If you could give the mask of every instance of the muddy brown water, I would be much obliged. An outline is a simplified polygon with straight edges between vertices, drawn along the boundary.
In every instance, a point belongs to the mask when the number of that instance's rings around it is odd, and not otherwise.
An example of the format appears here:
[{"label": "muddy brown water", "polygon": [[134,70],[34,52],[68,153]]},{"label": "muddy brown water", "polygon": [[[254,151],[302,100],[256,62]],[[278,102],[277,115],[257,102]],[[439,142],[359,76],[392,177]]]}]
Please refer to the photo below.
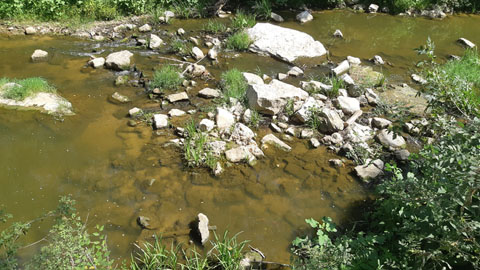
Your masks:
[{"label": "muddy brown water", "polygon": [[[331,168],[327,160],[337,157],[324,148],[310,149],[305,139],[288,142],[294,148],[290,154],[268,148],[265,159],[259,160],[255,166],[240,165],[229,168],[219,177],[214,177],[204,170],[193,170],[184,168],[179,150],[163,145],[175,136],[169,131],[155,132],[145,124],[132,128],[127,125],[127,110],[134,106],[159,108],[158,104],[148,100],[141,88],[113,87],[114,73],[104,69],[94,70],[83,67],[94,47],[105,55],[129,46],[107,43],[99,46],[92,42],[71,38],[49,37],[0,37],[0,77],[21,78],[36,76],[44,77],[58,88],[59,93],[72,102],[77,115],[60,119],[33,111],[0,109],[0,204],[19,220],[29,220],[56,206],[60,195],[71,194],[77,202],[77,208],[92,228],[96,224],[105,224],[109,244],[116,258],[129,258],[133,241],[142,233],[135,220],[138,215],[150,217],[152,226],[164,232],[183,230],[198,212],[205,213],[221,235],[226,229],[233,233],[243,232],[239,238],[251,240],[250,244],[262,250],[269,260],[289,263],[289,243],[306,228],[304,218],[330,216],[339,223],[350,220],[354,214],[353,206],[360,204],[369,196],[368,191],[350,174],[351,164],[339,169]],[[462,36],[480,45],[480,17],[463,15],[450,17],[442,21],[414,18],[359,14],[341,11],[314,13],[315,21],[301,25],[289,19],[281,25],[306,32],[323,42],[330,52],[332,59],[339,60],[350,54],[365,60],[378,53],[394,66],[383,68],[391,80],[403,80],[418,58],[412,49],[424,43],[428,35],[436,42],[438,55],[461,54],[463,49],[454,42]],[[239,57],[221,60],[221,65],[208,68],[217,76],[221,71],[234,67],[247,71],[259,70],[270,75],[287,71],[290,65],[268,58],[242,53]],[[146,74],[163,61],[143,49],[128,48],[137,53],[134,60]],[[177,20],[174,25],[164,27],[171,32],[181,26],[188,31],[199,29],[205,20]],[[37,225],[27,236],[24,242],[33,242],[44,236],[49,222]],[[31,63],[28,58],[35,49],[43,49],[51,53],[48,62]],[[108,98],[115,90],[132,98],[132,103],[121,105],[109,103]],[[335,29],[341,29],[346,39],[340,40],[330,37]],[[211,106],[197,98],[193,98],[191,103],[206,107]],[[26,258],[35,251],[36,246],[22,251]],[[262,127],[257,132],[260,138],[269,131]],[[179,124],[187,120],[189,116],[173,121]],[[180,237],[178,241],[188,246],[188,240]],[[184,104],[183,109],[194,108]]]}]

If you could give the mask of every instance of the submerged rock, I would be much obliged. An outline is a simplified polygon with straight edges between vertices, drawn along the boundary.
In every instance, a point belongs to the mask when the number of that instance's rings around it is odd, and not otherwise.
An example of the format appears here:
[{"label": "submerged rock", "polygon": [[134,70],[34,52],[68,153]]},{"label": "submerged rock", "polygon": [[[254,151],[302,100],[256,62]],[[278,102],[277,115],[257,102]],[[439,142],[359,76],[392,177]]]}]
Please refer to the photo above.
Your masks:
[{"label": "submerged rock", "polygon": [[262,145],[262,148],[266,148],[267,145],[272,145],[284,151],[288,151],[287,152],[291,151],[291,147],[281,140],[274,135],[272,134],[268,134],[263,137],[261,141]]},{"label": "submerged rock", "polygon": [[117,92],[115,92],[111,97],[114,102],[121,103],[126,103],[130,102],[130,99],[128,97]]},{"label": "submerged rock", "polygon": [[133,55],[133,53],[132,53],[127,50],[123,50],[123,51],[112,53],[107,56],[105,64],[107,68],[115,70],[122,70],[129,69],[131,61],[130,59]]},{"label": "submerged rock", "polygon": [[308,93],[301,89],[277,80],[272,80],[271,84],[257,84],[249,85],[247,92],[248,101],[250,108],[269,115],[274,115],[284,110],[285,107],[289,101],[293,102],[294,111],[298,110],[303,104],[308,97]]},{"label": "submerged rock", "polygon": [[274,25],[267,23],[257,23],[254,27],[247,30],[248,35],[253,41],[250,50],[260,54],[273,56],[287,62],[292,62],[301,57],[319,57],[326,54],[326,49],[319,41],[315,41],[311,36],[305,33],[295,30]]}]

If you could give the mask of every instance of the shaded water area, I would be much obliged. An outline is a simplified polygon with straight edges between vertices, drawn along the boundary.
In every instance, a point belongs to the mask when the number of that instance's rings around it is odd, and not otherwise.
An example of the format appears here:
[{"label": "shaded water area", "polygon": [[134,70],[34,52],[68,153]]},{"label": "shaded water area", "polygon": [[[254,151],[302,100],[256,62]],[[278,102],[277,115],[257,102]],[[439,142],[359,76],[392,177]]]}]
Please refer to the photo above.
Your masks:
[{"label": "shaded water area", "polygon": [[[351,174],[352,164],[336,169],[329,166],[328,160],[337,157],[324,148],[310,149],[306,140],[288,142],[294,149],[289,153],[268,149],[265,157],[254,166],[236,165],[217,178],[204,170],[184,169],[179,149],[163,146],[171,139],[175,138],[171,131],[154,131],[147,125],[127,127],[127,112],[132,107],[159,108],[159,104],[149,100],[141,88],[112,86],[116,73],[103,69],[95,70],[83,67],[94,48],[103,55],[126,48],[135,53],[134,61],[139,69],[150,75],[153,68],[163,62],[156,54],[140,48],[131,48],[132,44],[96,43],[72,38],[23,37],[0,37],[0,77],[19,78],[41,76],[56,86],[60,94],[72,102],[76,115],[59,119],[33,111],[0,109],[0,203],[19,220],[27,220],[55,207],[61,195],[72,194],[83,218],[88,217],[88,225],[105,224],[109,243],[115,257],[128,258],[133,243],[142,233],[135,220],[140,215],[149,217],[153,227],[165,232],[184,230],[199,211],[205,213],[221,234],[226,229],[234,233],[242,231],[241,238],[251,240],[250,244],[266,253],[269,260],[285,262],[289,260],[289,244],[305,227],[304,218],[330,216],[337,222],[346,222],[354,216],[353,207],[362,203],[368,196],[368,192]],[[454,42],[462,36],[480,45],[480,16],[453,16],[441,21],[380,15],[355,14],[343,11],[328,11],[314,14],[315,20],[304,25],[289,20],[281,25],[309,33],[327,47],[333,60],[341,60],[349,54],[367,60],[377,53],[394,65],[382,68],[391,81],[407,81],[408,73],[418,59],[413,49],[424,43],[429,35],[437,46],[437,53],[442,57],[452,54],[462,55],[463,49]],[[289,65],[275,60],[246,53],[234,58],[221,59],[219,66],[206,66],[218,78],[221,71],[235,67],[244,71],[260,70],[269,75],[288,71]],[[172,32],[182,26],[187,32],[200,29],[205,20],[178,20],[172,25],[160,27]],[[210,106],[194,96],[204,86],[203,82],[190,93],[192,103],[180,105],[183,110]],[[48,62],[31,63],[28,58],[36,48],[50,52]],[[130,104],[118,105],[109,102],[108,98],[115,90],[132,98]],[[30,233],[27,240],[32,242],[44,236],[49,224],[43,222]],[[339,28],[345,36],[344,40],[334,39],[331,34]],[[259,128],[257,139],[269,132],[267,128]],[[180,125],[188,120],[187,116],[172,123]],[[22,252],[29,253],[34,251],[34,247]],[[188,245],[187,238],[178,240]],[[175,107],[169,104],[164,111]]]}]

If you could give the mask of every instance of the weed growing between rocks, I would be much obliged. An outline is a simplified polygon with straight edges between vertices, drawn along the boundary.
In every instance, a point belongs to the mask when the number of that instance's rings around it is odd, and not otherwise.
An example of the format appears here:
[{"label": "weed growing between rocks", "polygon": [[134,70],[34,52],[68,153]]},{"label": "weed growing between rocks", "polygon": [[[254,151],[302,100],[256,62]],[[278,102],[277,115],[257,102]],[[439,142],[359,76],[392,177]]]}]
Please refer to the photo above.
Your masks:
[{"label": "weed growing between rocks", "polygon": [[225,102],[229,102],[230,98],[234,98],[242,103],[246,103],[246,91],[248,86],[243,76],[242,72],[237,69],[232,69],[225,72],[221,74],[221,86]]},{"label": "weed growing between rocks", "polygon": [[158,88],[162,91],[167,90],[176,90],[181,84],[183,80],[178,67],[170,65],[163,65],[160,69],[155,71],[152,81],[150,83],[151,88]]},{"label": "weed growing between rocks", "polygon": [[272,1],[268,0],[257,0],[254,5],[253,8],[255,12],[256,15],[260,18],[265,20],[269,20],[271,16],[272,10]]},{"label": "weed growing between rocks", "polygon": [[246,51],[252,42],[252,41],[248,35],[248,34],[242,31],[240,31],[228,37],[226,41],[226,45],[227,49],[239,51]]},{"label": "weed growing between rocks", "polygon": [[28,97],[40,92],[55,93],[56,89],[48,83],[45,79],[37,77],[18,80],[11,80],[4,78],[0,78],[0,91],[2,91],[5,98],[17,100],[23,100]]},{"label": "weed growing between rocks", "polygon": [[204,133],[197,129],[197,126],[193,119],[188,122],[184,128],[186,133],[186,137],[184,143],[184,158],[188,167],[205,167],[209,168],[213,170],[217,163],[217,159],[210,150],[208,146],[208,134]]}]

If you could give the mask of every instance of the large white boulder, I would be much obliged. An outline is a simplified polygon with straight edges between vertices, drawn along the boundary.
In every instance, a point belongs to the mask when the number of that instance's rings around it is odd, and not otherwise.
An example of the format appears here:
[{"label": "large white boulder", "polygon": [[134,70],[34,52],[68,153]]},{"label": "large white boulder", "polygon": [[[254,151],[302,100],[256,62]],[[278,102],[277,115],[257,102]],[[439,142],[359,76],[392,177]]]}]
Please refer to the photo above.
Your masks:
[{"label": "large white boulder", "polygon": [[242,73],[244,78],[247,82],[247,84],[264,84],[264,83],[263,79],[259,76],[255,74],[246,72],[244,72]]},{"label": "large white boulder", "polygon": [[151,34],[150,37],[149,48],[151,49],[155,49],[161,46],[163,42],[163,40],[161,38],[154,34]]},{"label": "large white boulder", "polygon": [[227,110],[226,110],[222,108],[217,108],[217,111],[216,118],[215,118],[218,129],[221,130],[229,129],[231,126],[235,124],[235,119],[234,115]]},{"label": "large white boulder", "polygon": [[168,115],[164,114],[154,114],[153,117],[153,122],[155,129],[160,129],[169,127],[168,126]]},{"label": "large white boulder", "polygon": [[382,145],[388,148],[393,149],[403,148],[406,146],[406,142],[402,135],[394,133],[393,131],[390,131],[386,129],[382,129],[377,136],[377,138]]},{"label": "large white boulder", "polygon": [[260,54],[273,56],[287,62],[292,62],[301,57],[319,57],[325,55],[327,51],[321,42],[316,41],[308,34],[295,30],[274,25],[267,23],[257,23],[254,27],[247,30],[248,35],[253,41],[250,50]]},{"label": "large white boulder", "polygon": [[348,115],[352,114],[357,111],[360,110],[360,102],[355,98],[347,97],[343,96],[339,96],[337,99],[338,103],[339,106],[344,113]]},{"label": "large white boulder", "polygon": [[328,108],[323,108],[320,112],[321,121],[319,129],[323,132],[326,133],[332,133],[343,130],[344,128],[344,122],[336,111]]},{"label": "large white boulder", "polygon": [[105,58],[102,57],[98,57],[100,58],[96,58],[92,59],[87,63],[94,68],[100,68],[104,66],[105,62]]},{"label": "large white boulder", "polygon": [[128,69],[130,66],[131,60],[130,60],[133,55],[133,53],[132,53],[127,50],[123,50],[123,51],[112,53],[107,56],[105,64],[107,68],[117,70],[121,70]]},{"label": "large white boulder", "polygon": [[293,106],[295,111],[299,109],[308,97],[308,93],[301,89],[292,85],[276,80],[272,80],[271,84],[253,84],[248,86],[247,93],[248,101],[250,108],[266,114],[273,115],[283,111],[289,100],[293,100]]},{"label": "large white boulder", "polygon": [[367,161],[366,164],[357,166],[354,169],[358,177],[362,180],[367,182],[368,181],[374,179],[383,173],[384,163],[382,160],[376,159],[378,160],[371,161]]},{"label": "large white boulder", "polygon": [[307,11],[304,11],[296,15],[296,19],[300,22],[303,23],[313,20],[313,17],[310,12],[306,10]]}]

